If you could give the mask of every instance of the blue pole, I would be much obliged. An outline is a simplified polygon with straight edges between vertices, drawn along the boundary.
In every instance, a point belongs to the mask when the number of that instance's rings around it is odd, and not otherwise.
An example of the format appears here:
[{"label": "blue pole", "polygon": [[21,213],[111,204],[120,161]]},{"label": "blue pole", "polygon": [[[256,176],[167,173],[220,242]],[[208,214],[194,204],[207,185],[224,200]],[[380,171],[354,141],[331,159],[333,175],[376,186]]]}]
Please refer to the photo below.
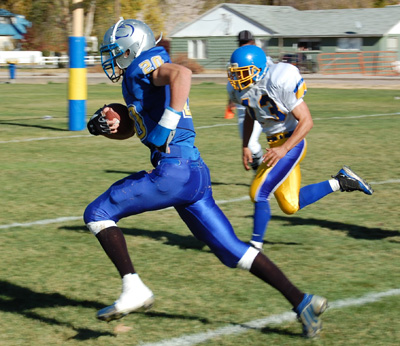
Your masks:
[{"label": "blue pole", "polygon": [[80,131],[86,128],[86,111],[87,89],[87,80],[85,60],[85,45],[86,47],[85,37],[70,36],[69,39],[69,58],[70,62],[69,71],[69,89],[68,93],[69,103],[69,131]]},{"label": "blue pole", "polygon": [[15,63],[11,63],[10,61],[9,66],[10,78],[12,82],[15,78],[16,67]]}]

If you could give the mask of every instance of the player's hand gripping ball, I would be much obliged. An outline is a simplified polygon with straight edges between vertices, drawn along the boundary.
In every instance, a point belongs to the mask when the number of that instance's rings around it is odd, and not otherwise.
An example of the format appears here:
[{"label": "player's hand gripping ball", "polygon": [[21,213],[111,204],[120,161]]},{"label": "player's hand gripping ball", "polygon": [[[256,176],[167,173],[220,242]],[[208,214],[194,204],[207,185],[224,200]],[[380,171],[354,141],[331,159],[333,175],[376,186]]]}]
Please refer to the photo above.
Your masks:
[{"label": "player's hand gripping ball", "polygon": [[105,105],[96,111],[90,120],[87,125],[89,132],[93,135],[107,135],[112,134],[117,132],[122,132],[123,128],[119,129],[121,122],[128,122],[124,125],[131,125],[130,120],[128,108],[125,105],[117,103],[111,103],[113,104]]},{"label": "player's hand gripping ball", "polygon": [[[113,119],[117,119],[117,121],[120,121],[121,117],[117,111],[112,108],[113,106],[113,104],[109,104],[111,105],[106,105],[104,106],[102,111],[106,119],[112,121]],[[114,104],[115,109],[119,108],[116,106],[115,105],[123,106],[124,105]],[[122,111],[124,111],[123,109]]]}]

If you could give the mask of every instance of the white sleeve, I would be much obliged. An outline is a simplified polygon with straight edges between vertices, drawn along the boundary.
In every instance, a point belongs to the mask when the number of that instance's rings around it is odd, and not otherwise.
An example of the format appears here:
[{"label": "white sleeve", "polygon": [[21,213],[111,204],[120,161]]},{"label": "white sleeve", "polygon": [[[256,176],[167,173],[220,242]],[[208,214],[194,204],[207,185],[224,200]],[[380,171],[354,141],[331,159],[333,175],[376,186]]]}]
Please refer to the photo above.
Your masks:
[{"label": "white sleeve", "polygon": [[299,104],[303,102],[303,98],[307,91],[306,84],[297,67],[287,63],[280,63],[278,68],[276,69],[271,77],[271,82],[270,87],[273,94],[272,97],[275,101],[281,104],[286,110],[290,112]]}]

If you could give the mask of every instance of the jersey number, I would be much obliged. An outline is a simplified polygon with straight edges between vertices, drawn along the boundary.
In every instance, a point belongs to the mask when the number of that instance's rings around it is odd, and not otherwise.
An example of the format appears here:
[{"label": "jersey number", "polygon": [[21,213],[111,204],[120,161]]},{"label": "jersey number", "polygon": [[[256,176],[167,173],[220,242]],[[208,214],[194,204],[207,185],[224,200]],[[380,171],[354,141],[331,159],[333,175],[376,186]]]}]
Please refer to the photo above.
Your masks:
[{"label": "jersey number", "polygon": [[281,112],[279,108],[276,104],[268,95],[264,94],[259,101],[260,108],[267,107],[270,114],[275,118],[274,120],[280,121],[284,121],[286,116],[283,112]]},{"label": "jersey number", "polygon": [[[265,112],[269,114],[277,121],[284,121],[286,116],[279,108],[273,100],[266,94],[265,94],[260,97],[259,101],[259,105]],[[242,99],[242,105],[246,107],[248,110],[251,117],[256,121],[256,117],[255,112],[253,108],[249,106],[249,99]],[[264,107],[268,107],[268,110],[265,110]]]},{"label": "jersey number", "polygon": [[132,105],[128,108],[130,117],[134,120],[135,128],[136,133],[139,139],[143,139],[145,137],[146,133],[146,128],[144,124],[143,120],[139,113],[136,111],[136,107],[133,105]]},{"label": "jersey number", "polygon": [[142,72],[146,75],[150,73],[159,67],[165,63],[161,57],[162,56],[157,55],[152,57],[150,58],[152,59],[147,59],[140,63],[139,66],[142,70]]},{"label": "jersey number", "polygon": [[[137,112],[135,105],[131,105],[128,109],[130,118],[134,120],[136,135],[137,135],[139,139],[143,139],[146,135],[146,128],[143,120],[141,115]],[[192,114],[188,105],[188,103],[186,103],[184,108],[183,111],[183,117],[186,118],[191,118]]]},{"label": "jersey number", "polygon": [[183,110],[183,118],[192,118],[192,114],[188,104],[188,102],[186,102]]}]

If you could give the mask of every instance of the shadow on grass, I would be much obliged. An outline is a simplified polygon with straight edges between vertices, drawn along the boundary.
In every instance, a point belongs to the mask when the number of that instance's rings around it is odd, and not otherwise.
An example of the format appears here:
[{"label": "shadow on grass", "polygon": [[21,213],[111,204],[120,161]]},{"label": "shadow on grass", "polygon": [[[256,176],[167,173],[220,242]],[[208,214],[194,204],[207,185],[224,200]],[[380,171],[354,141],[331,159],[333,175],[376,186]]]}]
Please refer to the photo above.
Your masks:
[{"label": "shadow on grass", "polygon": [[326,220],[321,220],[312,218],[308,218],[277,216],[273,216],[272,219],[275,220],[282,221],[290,225],[300,226],[300,225],[304,226],[305,225],[316,226],[329,229],[333,231],[338,231],[347,233],[347,235],[356,239],[375,240],[379,240],[384,239],[390,237],[396,237],[400,236],[400,232],[395,230],[385,230],[381,228],[376,227],[372,228],[358,225],[332,221]]},{"label": "shadow on grass", "polygon": [[226,186],[230,185],[241,186],[250,187],[250,184],[248,183],[232,183],[220,182],[212,181],[212,186],[217,186],[222,185]]},{"label": "shadow on grass", "polygon": [[[209,252],[208,247],[202,242],[196,239],[193,235],[189,234],[186,236],[175,234],[167,231],[161,230],[147,230],[132,228],[121,228],[121,229],[125,236],[134,236],[145,237],[160,241],[164,244],[172,246],[177,246],[182,249],[187,250],[191,249],[194,250],[203,250]],[[89,232],[85,226],[61,226],[60,229],[76,231],[77,232]]]},{"label": "shadow on grass", "polygon": [[[101,303],[94,301],[72,299],[58,293],[44,293],[36,292],[28,288],[16,285],[0,279],[0,311],[10,313],[19,314],[27,318],[51,325],[65,327],[75,330],[77,334],[69,339],[85,341],[84,340],[96,339],[103,336],[111,336],[115,338],[116,334],[105,331],[99,331],[87,328],[80,328],[74,327],[73,323],[58,320],[53,317],[48,317],[41,315],[33,310],[37,308],[55,308],[69,306],[86,308],[99,310],[105,306]],[[162,318],[188,320],[197,320],[204,324],[210,323],[208,319],[196,316],[171,314],[154,311],[140,312],[134,313],[150,318]]]},{"label": "shadow on grass", "polygon": [[152,311],[148,311],[146,312],[142,312],[145,316],[155,318],[167,318],[174,319],[189,320],[193,320],[201,322],[203,324],[209,324],[211,323],[209,319],[195,316],[181,315],[171,314],[162,312]]},{"label": "shadow on grass", "polygon": [[191,234],[184,236],[161,230],[149,230],[126,228],[121,228],[125,235],[138,236],[146,237],[154,239],[161,242],[166,245],[177,246],[181,249],[202,250],[205,248],[208,253],[209,251],[208,247],[202,242],[198,240]]},{"label": "shadow on grass", "polygon": [[286,336],[290,336],[298,338],[302,336],[302,333],[295,333],[290,331],[286,329],[274,327],[263,327],[261,331],[264,334],[277,334]]},{"label": "shadow on grass", "polygon": [[[289,216],[272,216],[272,220],[283,222],[283,226],[302,226],[307,225],[312,226],[316,226],[334,231],[346,232],[348,236],[358,239],[373,240],[381,240],[390,237],[400,237],[400,231],[385,230],[377,227],[371,228],[353,224],[310,218],[304,218]],[[202,242],[198,240],[191,234],[184,236],[163,230],[148,230],[132,228],[120,228],[126,236],[134,236],[145,237],[160,241],[166,245],[177,246],[181,249],[188,250],[194,250],[210,252],[209,248]],[[290,246],[303,245],[301,243],[290,241],[283,241],[277,242],[264,240],[264,244],[275,245],[285,245]],[[61,229],[77,231],[78,232],[89,232],[85,226],[62,226]],[[268,232],[266,237],[268,239]]]},{"label": "shadow on grass", "polygon": [[108,169],[104,171],[105,173],[122,174],[125,176],[128,176],[136,173],[139,171],[126,171],[112,170],[108,170]]},{"label": "shadow on grass", "polygon": [[60,131],[65,132],[69,131],[68,129],[64,129],[51,126],[35,125],[29,124],[19,123],[4,121],[0,121],[0,124],[3,125],[8,125],[24,127],[35,128],[43,129],[48,130]]},{"label": "shadow on grass", "polygon": [[1,280],[0,281],[0,290],[1,294],[0,301],[0,310],[9,313],[16,313],[28,318],[52,325],[67,327],[78,333],[70,339],[83,340],[96,339],[102,336],[115,336],[114,333],[98,331],[86,328],[75,328],[72,323],[57,320],[56,318],[42,316],[38,313],[30,310],[37,308],[51,308],[69,306],[78,306],[91,309],[99,309],[105,306],[101,304],[93,301],[71,299],[58,293],[42,293],[33,291],[29,288],[23,287]]}]

